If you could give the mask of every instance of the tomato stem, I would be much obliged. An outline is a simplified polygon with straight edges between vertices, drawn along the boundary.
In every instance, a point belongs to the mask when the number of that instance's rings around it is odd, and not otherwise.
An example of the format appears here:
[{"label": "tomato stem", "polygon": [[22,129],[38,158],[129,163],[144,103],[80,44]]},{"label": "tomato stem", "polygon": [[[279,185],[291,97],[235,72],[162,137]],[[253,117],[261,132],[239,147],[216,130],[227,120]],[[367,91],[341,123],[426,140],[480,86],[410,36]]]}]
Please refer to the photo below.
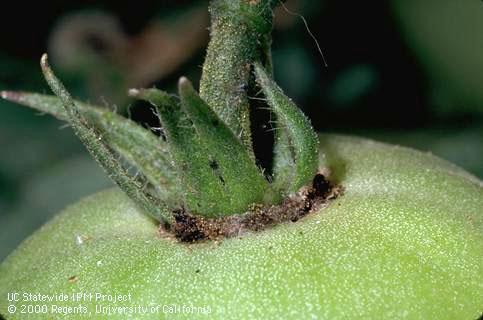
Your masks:
[{"label": "tomato stem", "polygon": [[210,4],[211,23],[210,32],[211,39],[208,47],[200,85],[200,95],[203,100],[214,109],[217,114],[242,141],[253,158],[253,152],[249,112],[249,101],[247,93],[255,85],[251,74],[252,64],[256,61],[261,61],[266,67],[271,65],[270,51],[272,23],[272,7],[275,1],[271,0],[212,0]]}]

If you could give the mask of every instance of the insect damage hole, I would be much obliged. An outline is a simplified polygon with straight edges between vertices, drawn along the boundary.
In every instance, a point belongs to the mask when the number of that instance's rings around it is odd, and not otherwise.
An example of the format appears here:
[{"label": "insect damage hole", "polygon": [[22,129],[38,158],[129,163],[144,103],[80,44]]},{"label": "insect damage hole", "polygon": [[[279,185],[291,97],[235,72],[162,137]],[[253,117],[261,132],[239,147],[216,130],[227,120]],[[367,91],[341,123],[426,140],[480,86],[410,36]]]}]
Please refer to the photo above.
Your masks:
[{"label": "insect damage hole", "polygon": [[266,206],[254,204],[248,211],[239,215],[229,216],[221,218],[207,218],[190,214],[185,209],[174,212],[175,222],[172,226],[168,226],[169,229],[165,229],[161,226],[161,232],[167,231],[180,241],[189,243],[198,242],[206,240],[217,240],[225,238],[236,237],[248,232],[258,232],[284,222],[295,222],[312,212],[316,212],[328,206],[335,199],[343,193],[343,188],[339,185],[331,183],[324,175],[319,173],[314,178],[311,185],[303,187],[295,194],[288,196],[278,205],[266,205]]},{"label": "insect damage hole", "polygon": [[225,185],[225,181],[221,173],[220,174],[219,166],[218,162],[215,160],[210,160],[210,161],[209,165],[212,170],[214,173],[216,175],[223,185]]}]

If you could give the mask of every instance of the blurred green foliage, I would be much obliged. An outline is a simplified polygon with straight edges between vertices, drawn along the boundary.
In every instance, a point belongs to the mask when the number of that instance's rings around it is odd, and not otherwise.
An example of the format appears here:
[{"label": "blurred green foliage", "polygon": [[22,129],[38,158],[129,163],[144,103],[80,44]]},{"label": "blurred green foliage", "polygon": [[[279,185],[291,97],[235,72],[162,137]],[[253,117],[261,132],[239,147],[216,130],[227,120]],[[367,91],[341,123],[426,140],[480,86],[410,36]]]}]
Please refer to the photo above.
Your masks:
[{"label": "blurred green foliage", "polygon": [[425,75],[430,83],[430,90],[432,111],[438,114],[445,115],[455,113],[483,114],[483,1],[423,0],[393,0],[392,3],[395,15],[404,40],[417,56]]}]

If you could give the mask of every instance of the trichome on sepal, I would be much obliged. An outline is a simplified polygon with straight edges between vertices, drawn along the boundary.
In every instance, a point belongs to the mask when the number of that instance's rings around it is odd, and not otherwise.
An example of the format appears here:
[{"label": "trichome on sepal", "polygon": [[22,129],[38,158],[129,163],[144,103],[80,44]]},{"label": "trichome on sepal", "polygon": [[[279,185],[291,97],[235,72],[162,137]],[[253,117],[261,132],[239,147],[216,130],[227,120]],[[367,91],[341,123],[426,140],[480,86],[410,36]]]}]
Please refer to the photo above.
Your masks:
[{"label": "trichome on sepal", "polygon": [[254,68],[257,80],[262,89],[268,103],[277,117],[277,130],[281,131],[276,135],[275,146],[275,151],[274,180],[274,184],[286,184],[279,187],[289,192],[295,192],[313,178],[317,171],[318,165],[318,138],[311,125],[309,120],[295,104],[292,100],[285,95],[282,90],[271,78],[263,66],[259,63],[255,61]]},{"label": "trichome on sepal", "polygon": [[172,219],[167,205],[147,192],[144,187],[131,177],[128,174],[121,164],[102,140],[102,136],[96,132],[92,125],[80,113],[71,96],[49,66],[47,54],[44,54],[41,59],[41,66],[46,80],[53,92],[59,97],[66,111],[68,120],[74,131],[90,153],[106,172],[111,179],[138,205],[151,215],[156,218],[165,222],[169,223]]},{"label": "trichome on sepal", "polygon": [[[308,120],[303,114],[275,83],[261,64],[257,62],[253,65],[256,79],[277,119],[278,126],[274,150],[273,178],[268,181],[252,157],[251,150],[198,94],[189,81],[183,77],[179,80],[179,98],[157,89],[133,89],[128,92],[133,97],[148,101],[155,107],[166,136],[165,141],[127,119],[108,110],[103,110],[74,100],[52,71],[44,54],[40,63],[46,80],[57,97],[20,92],[2,92],[3,97],[54,115],[63,120],[67,120],[88,150],[113,180],[131,199],[155,218],[165,223],[172,222],[174,211],[181,208],[191,214],[212,218],[244,213],[253,205],[276,205],[286,196],[296,192],[311,181],[317,171],[317,138]],[[116,155],[121,156],[136,168],[149,187],[128,174]]]}]

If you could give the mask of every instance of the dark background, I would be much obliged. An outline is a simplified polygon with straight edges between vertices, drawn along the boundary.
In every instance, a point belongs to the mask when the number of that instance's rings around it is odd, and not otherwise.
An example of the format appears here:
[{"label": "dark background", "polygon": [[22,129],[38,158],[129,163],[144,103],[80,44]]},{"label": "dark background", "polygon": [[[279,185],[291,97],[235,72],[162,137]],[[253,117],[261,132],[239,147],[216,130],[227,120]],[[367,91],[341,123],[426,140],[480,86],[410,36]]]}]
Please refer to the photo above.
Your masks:
[{"label": "dark background", "polygon": [[[387,142],[405,145],[436,154],[463,167],[481,178],[483,173],[483,4],[479,1],[426,0],[360,1],[324,1],[292,0],[287,2],[287,7],[304,15],[312,32],[318,40],[328,63],[327,68],[302,20],[280,8],[276,13],[273,52],[276,79],[286,92],[305,110],[318,131],[360,135]],[[131,116],[142,125],[156,125],[148,106],[129,100],[125,95],[127,88],[135,86],[156,86],[173,92],[179,75],[188,75],[196,84],[199,80],[207,39],[206,1],[109,2],[105,1],[49,1],[41,4],[3,3],[0,22],[0,89],[49,92],[38,67],[38,61],[42,53],[49,52],[52,64],[73,95]],[[86,195],[112,185],[68,129],[62,129],[62,123],[48,116],[39,116],[37,112],[5,101],[0,102],[0,259],[10,252],[19,242],[60,209]],[[271,140],[261,120],[256,126],[259,137]],[[269,154],[259,154],[266,161]]]}]

